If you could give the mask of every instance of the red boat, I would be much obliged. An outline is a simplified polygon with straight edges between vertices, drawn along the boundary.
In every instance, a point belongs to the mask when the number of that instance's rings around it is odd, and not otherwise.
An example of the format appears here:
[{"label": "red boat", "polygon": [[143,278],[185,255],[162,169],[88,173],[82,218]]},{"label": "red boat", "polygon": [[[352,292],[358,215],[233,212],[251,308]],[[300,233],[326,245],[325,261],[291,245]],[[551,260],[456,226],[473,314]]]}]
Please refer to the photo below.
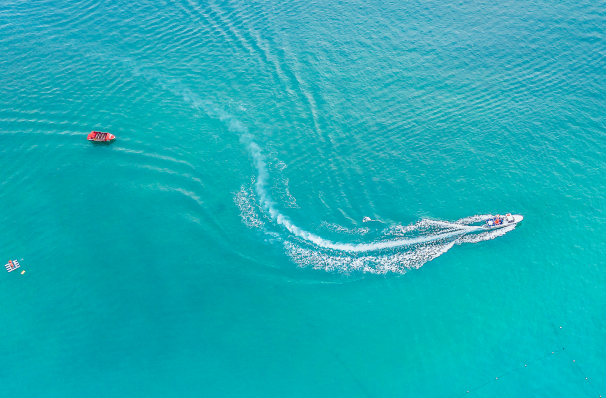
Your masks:
[{"label": "red boat", "polygon": [[90,141],[101,142],[107,142],[111,141],[115,139],[115,136],[112,134],[103,132],[93,131],[88,135],[87,139]]}]

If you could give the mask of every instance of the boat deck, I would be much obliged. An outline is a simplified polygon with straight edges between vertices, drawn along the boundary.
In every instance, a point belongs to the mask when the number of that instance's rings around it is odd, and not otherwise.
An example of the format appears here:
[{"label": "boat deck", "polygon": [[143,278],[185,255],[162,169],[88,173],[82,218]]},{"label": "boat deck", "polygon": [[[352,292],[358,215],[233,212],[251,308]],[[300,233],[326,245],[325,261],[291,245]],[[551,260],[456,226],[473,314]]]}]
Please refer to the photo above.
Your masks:
[{"label": "boat deck", "polygon": [[106,141],[107,139],[108,133],[98,132],[97,131],[95,135],[92,139],[92,141]]},{"label": "boat deck", "polygon": [[110,142],[116,138],[113,134],[105,132],[96,131],[92,131],[87,137],[88,141],[99,142]]}]

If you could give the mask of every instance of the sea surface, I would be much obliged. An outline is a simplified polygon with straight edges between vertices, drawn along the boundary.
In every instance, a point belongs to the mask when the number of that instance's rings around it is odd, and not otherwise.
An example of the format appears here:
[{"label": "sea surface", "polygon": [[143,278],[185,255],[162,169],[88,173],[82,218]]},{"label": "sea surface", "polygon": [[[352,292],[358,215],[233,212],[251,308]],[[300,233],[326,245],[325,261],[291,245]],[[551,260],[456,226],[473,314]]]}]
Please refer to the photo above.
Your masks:
[{"label": "sea surface", "polygon": [[[606,4],[602,1],[290,1],[256,0],[95,1],[1,0],[0,17],[0,260],[20,260],[20,270],[0,273],[0,397],[597,397],[606,393]],[[494,214],[523,214],[522,224],[485,233],[473,227]],[[107,146],[86,141],[90,130],[110,131],[118,138]]]}]

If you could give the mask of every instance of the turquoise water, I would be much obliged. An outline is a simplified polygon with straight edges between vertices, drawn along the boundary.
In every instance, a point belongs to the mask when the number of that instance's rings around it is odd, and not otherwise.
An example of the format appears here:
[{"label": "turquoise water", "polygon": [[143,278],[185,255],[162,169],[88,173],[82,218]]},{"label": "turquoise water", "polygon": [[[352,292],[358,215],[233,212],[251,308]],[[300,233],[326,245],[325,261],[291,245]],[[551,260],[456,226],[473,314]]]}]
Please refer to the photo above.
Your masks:
[{"label": "turquoise water", "polygon": [[[0,3],[0,221],[0,252],[5,260],[18,258],[25,273],[0,273],[0,358],[3,397],[209,396],[226,397],[591,397],[606,393],[606,264],[605,169],[606,121],[606,13],[602,4],[591,2],[353,2],[210,1],[143,2],[9,1]],[[486,233],[472,232],[469,223],[506,211],[525,215],[520,226]],[[119,138],[110,145],[93,145],[85,140],[90,130],[109,131]]]}]

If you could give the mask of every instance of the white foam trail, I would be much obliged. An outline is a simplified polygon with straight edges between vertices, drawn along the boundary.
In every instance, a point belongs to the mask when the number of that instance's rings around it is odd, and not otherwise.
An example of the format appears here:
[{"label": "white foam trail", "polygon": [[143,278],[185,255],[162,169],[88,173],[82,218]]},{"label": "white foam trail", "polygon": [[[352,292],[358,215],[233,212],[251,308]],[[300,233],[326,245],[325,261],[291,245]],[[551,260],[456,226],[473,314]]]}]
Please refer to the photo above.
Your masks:
[{"label": "white foam trail", "polygon": [[379,274],[390,272],[403,274],[411,269],[417,269],[427,262],[436,258],[448,251],[455,243],[454,241],[443,243],[432,242],[416,247],[410,251],[397,252],[386,255],[368,255],[358,256],[341,253],[327,252],[304,247],[289,241],[285,241],[284,246],[292,261],[301,267],[311,266],[315,269],[323,269],[327,271],[352,272],[357,271]]},{"label": "white foam trail", "polygon": [[[474,216],[462,219],[454,223],[426,220],[408,227],[397,226],[387,230],[384,236],[394,235],[399,236],[417,231],[425,227],[434,226],[448,229],[450,231],[411,238],[403,238],[367,243],[348,243],[332,242],[305,230],[292,223],[290,219],[279,211],[268,190],[269,173],[266,160],[259,145],[255,142],[254,137],[236,117],[207,100],[203,99],[176,80],[171,80],[157,72],[141,69],[135,65],[135,73],[149,79],[157,81],[164,88],[180,96],[193,107],[226,124],[230,131],[237,133],[250,154],[257,172],[257,176],[254,187],[260,209],[276,224],[281,226],[295,236],[314,245],[315,249],[304,248],[292,242],[285,241],[285,247],[292,259],[300,265],[312,262],[314,266],[329,269],[336,267],[347,270],[360,269],[369,272],[382,273],[390,271],[403,273],[407,269],[416,268],[446,252],[455,244],[485,240],[503,235],[514,227],[508,227],[471,236],[467,234],[476,231],[480,228],[466,225],[487,219],[489,215]],[[264,223],[260,220],[244,189],[236,195],[235,201],[240,209],[243,222],[250,227],[263,227]],[[410,248],[412,250],[386,255],[368,255],[358,256],[358,253],[378,252],[401,247]],[[321,250],[334,251],[341,254],[328,253]],[[276,235],[270,231],[265,231],[269,234]]]},{"label": "white foam trail", "polygon": [[323,221],[320,226],[330,231],[343,234],[356,235],[363,235],[367,234],[370,230],[369,228],[357,228],[351,229],[338,225],[339,224],[329,223],[324,221]]},{"label": "white foam trail", "polygon": [[456,220],[456,224],[468,224],[485,221],[494,216],[490,214],[486,214],[484,215],[477,215],[469,217],[464,218],[457,221]]},{"label": "white foam trail", "polygon": [[418,223],[414,225],[408,225],[406,226],[398,225],[391,227],[387,228],[383,233],[387,236],[403,236],[407,234],[420,228],[424,221],[425,220],[423,220]]},{"label": "white foam trail", "polygon": [[515,228],[515,225],[505,227],[480,233],[467,235],[463,236],[457,240],[457,243],[477,243],[483,241],[490,240],[500,236],[502,236],[511,231]]},{"label": "white foam trail", "polygon": [[264,226],[265,224],[260,218],[255,210],[254,201],[251,200],[252,192],[246,190],[244,185],[239,192],[234,196],[234,201],[240,210],[240,215],[243,223],[251,228],[259,228]]},{"label": "white foam trail", "polygon": [[469,226],[457,223],[453,223],[440,221],[431,220],[427,220],[427,222],[435,225],[444,227],[449,228],[461,229],[470,232],[478,230],[481,227],[473,226]]},{"label": "white foam trail", "polygon": [[411,239],[402,239],[369,243],[349,244],[351,243],[335,243],[327,240],[303,230],[291,224],[289,231],[301,238],[313,243],[318,246],[323,248],[353,253],[368,252],[395,248],[405,246],[410,246],[422,243],[445,239],[464,234],[460,231],[458,231],[424,237],[419,237]]},{"label": "white foam trail", "polygon": [[439,234],[408,239],[400,239],[368,243],[360,243],[354,244],[350,243],[332,242],[305,230],[292,223],[289,218],[279,211],[266,188],[269,177],[266,160],[259,146],[254,140],[254,136],[246,131],[242,124],[227,113],[223,112],[224,120],[229,121],[230,129],[244,131],[240,140],[246,145],[252,158],[258,173],[258,177],[254,186],[262,209],[268,213],[273,221],[282,226],[292,234],[321,248],[353,253],[369,252],[419,244],[451,238],[481,229],[475,226],[466,226],[462,223],[452,223],[428,220],[427,223],[449,228],[455,228],[455,231]]}]

